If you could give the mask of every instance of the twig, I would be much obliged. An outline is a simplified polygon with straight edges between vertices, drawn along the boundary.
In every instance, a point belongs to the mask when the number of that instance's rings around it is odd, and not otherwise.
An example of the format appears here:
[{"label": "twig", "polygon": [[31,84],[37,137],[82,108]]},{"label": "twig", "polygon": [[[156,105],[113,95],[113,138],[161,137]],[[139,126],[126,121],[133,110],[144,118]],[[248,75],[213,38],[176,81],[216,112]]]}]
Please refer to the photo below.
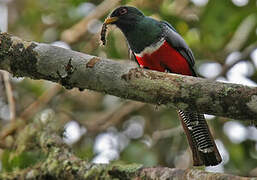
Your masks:
[{"label": "twig", "polygon": [[168,138],[172,136],[174,136],[178,134],[183,132],[183,130],[181,126],[176,126],[178,127],[171,128],[169,129],[156,131],[152,134],[152,138],[154,142],[158,142],[161,139]]},{"label": "twig", "polygon": [[100,132],[107,129],[108,127],[116,125],[124,120],[126,116],[127,116],[133,112],[139,110],[147,104],[139,102],[133,101],[128,101],[123,103],[120,106],[99,116],[100,115],[96,115],[98,116],[97,120],[95,117],[85,122],[80,122],[83,124],[87,127],[88,131],[96,133],[96,132]]},{"label": "twig", "polygon": [[234,34],[230,41],[226,46],[225,48],[224,48],[227,53],[231,53],[233,51],[239,51],[248,39],[250,34],[254,28],[255,28],[257,23],[256,16],[255,14],[250,14],[252,15],[247,16],[241,23],[237,28],[237,29]]},{"label": "twig", "polygon": [[[23,120],[23,122],[30,118],[37,112],[47,104],[52,98],[54,96],[60,91],[62,87],[58,85],[54,85],[54,86],[46,91],[35,101],[24,110],[19,116],[19,118]],[[2,140],[9,135],[14,133],[18,128],[21,128],[25,126],[25,123],[18,126],[17,126],[16,122],[11,122],[8,127],[3,128],[6,129],[0,135],[0,140]]]},{"label": "twig", "polygon": [[98,19],[102,17],[108,12],[112,9],[118,4],[119,4],[121,0],[104,0],[101,4],[96,7],[92,12],[78,23],[74,25],[70,28],[64,31],[61,35],[61,39],[66,42],[70,44],[75,42],[84,34],[85,34],[88,28],[88,24],[91,20],[96,19]]},{"label": "twig", "polygon": [[100,33],[97,33],[92,36],[91,37],[89,41],[85,44],[83,51],[87,53],[90,53],[99,46],[100,43],[99,42]]},{"label": "twig", "polygon": [[2,128],[2,129],[0,133],[0,141],[1,141],[7,137],[7,136],[11,135],[19,128],[20,128],[24,126],[24,123],[20,121],[17,121],[16,119],[15,123],[10,123],[6,125],[3,127]]},{"label": "twig", "polygon": [[6,93],[8,104],[10,115],[10,119],[12,123],[15,123],[16,115],[15,101],[14,98],[11,85],[9,77],[9,73],[4,71],[1,71],[0,69],[0,71],[3,75],[3,77]]},{"label": "twig", "polygon": [[30,105],[20,114],[20,118],[24,120],[30,119],[30,118],[50,101],[62,88],[61,86],[57,85],[53,85],[53,87],[52,87],[46,91],[34,102]]}]

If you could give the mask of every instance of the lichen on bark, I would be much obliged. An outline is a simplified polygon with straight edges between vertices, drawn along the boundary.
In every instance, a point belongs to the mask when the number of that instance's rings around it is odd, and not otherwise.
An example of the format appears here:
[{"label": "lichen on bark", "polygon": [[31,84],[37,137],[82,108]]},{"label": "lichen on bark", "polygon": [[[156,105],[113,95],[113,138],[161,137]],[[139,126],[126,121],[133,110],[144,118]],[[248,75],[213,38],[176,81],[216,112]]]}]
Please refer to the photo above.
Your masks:
[{"label": "lichen on bark", "polygon": [[59,83],[68,89],[74,88],[94,90],[100,92],[117,96],[123,98],[135,100],[158,105],[166,105],[167,107],[178,108],[187,111],[192,111],[243,120],[250,119],[256,119],[257,113],[255,107],[257,103],[251,98],[257,96],[257,88],[235,84],[224,83],[198,78],[167,73],[153,71],[137,68],[137,64],[127,63],[122,63],[85,54],[45,44],[24,41],[7,33],[0,33],[0,69],[6,70],[15,75],[29,77],[35,79],[44,79]]}]

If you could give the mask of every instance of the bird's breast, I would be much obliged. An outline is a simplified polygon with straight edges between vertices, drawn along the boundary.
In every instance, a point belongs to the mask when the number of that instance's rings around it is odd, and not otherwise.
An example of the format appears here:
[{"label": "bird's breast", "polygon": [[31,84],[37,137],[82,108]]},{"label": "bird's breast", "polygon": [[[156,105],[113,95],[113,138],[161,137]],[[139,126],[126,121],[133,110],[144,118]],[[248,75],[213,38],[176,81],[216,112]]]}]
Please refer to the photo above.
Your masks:
[{"label": "bird's breast", "polygon": [[144,48],[145,49],[141,52],[135,55],[138,62],[142,67],[147,68],[153,70],[164,72],[166,70],[168,70],[174,73],[186,75],[192,75],[192,73],[189,65],[186,59],[175,49],[171,46],[169,44],[165,39],[161,40],[157,43],[148,47]]}]

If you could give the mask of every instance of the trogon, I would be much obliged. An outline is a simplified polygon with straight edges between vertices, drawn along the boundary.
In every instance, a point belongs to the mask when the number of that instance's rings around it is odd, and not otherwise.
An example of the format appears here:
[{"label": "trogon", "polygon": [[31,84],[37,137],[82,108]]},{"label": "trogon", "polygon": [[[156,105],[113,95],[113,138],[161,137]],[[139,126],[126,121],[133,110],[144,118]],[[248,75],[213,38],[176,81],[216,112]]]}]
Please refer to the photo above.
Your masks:
[{"label": "trogon", "polygon": [[[122,31],[126,38],[130,49],[136,61],[141,66],[139,67],[164,72],[168,72],[191,76],[196,76],[193,66],[194,66],[194,57],[192,52],[184,40],[170,24],[164,21],[158,21],[150,17],[145,16],[141,11],[134,7],[128,6],[121,6],[116,8],[104,22],[105,25],[114,24]],[[193,154],[193,166],[199,166],[203,165],[208,166],[213,166],[219,164],[222,160],[203,114],[201,114],[194,112],[178,110],[178,114],[186,135]]]}]

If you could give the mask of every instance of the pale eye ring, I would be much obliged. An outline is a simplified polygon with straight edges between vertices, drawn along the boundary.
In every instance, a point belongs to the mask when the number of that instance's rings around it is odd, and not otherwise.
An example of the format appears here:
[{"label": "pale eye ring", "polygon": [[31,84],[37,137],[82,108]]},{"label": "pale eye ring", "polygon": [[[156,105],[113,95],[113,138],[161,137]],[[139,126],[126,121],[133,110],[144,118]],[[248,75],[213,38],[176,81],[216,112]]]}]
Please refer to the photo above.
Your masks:
[{"label": "pale eye ring", "polygon": [[122,15],[126,14],[127,13],[127,9],[125,8],[123,8],[119,10],[119,14]]}]

